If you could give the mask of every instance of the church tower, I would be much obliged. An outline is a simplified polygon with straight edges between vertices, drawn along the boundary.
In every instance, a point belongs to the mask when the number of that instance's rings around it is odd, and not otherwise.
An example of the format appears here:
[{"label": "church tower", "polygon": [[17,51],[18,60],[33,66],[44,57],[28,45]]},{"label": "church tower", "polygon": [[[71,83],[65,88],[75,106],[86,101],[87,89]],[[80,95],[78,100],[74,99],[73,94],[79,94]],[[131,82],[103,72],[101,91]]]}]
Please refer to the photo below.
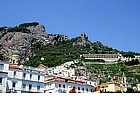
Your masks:
[{"label": "church tower", "polygon": [[19,52],[14,52],[14,54],[13,52],[10,60],[10,64],[17,65],[19,64]]}]

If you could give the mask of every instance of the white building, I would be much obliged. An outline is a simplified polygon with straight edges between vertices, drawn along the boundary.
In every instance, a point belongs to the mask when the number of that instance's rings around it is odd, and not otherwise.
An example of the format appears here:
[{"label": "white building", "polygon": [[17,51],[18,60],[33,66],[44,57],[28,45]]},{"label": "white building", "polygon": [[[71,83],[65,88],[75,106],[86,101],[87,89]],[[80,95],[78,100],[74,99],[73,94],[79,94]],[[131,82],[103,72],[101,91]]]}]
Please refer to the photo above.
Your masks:
[{"label": "white building", "polygon": [[8,76],[9,64],[8,62],[2,62],[1,60],[0,65],[0,93],[5,93],[6,92],[7,80]]},{"label": "white building", "polygon": [[25,66],[10,65],[9,68],[7,83],[7,91],[5,92],[9,92],[24,93],[22,92],[27,93],[25,92],[33,93],[31,92],[36,93],[44,93],[44,71],[43,69],[35,68],[28,66],[29,67]]},{"label": "white building", "polygon": [[45,81],[46,83],[45,93],[92,93],[94,91],[94,87],[93,85],[89,85],[86,83],[81,81],[73,80],[69,78],[56,77],[52,77],[52,78]]},{"label": "white building", "polygon": [[120,54],[84,54],[80,55],[80,57],[84,57],[86,59],[102,59],[107,62],[117,62],[117,61],[122,59],[124,57]]},{"label": "white building", "polygon": [[[34,68],[29,66],[25,66],[21,65],[22,66],[14,65],[9,65],[9,63],[7,62],[0,62],[0,92],[15,93],[63,93],[74,93],[72,92],[81,93],[86,93],[93,92],[94,88],[94,87],[96,84],[95,82],[86,80],[87,79],[75,76],[75,71],[73,68],[69,68],[69,65],[71,64],[66,63],[63,65],[62,65],[55,67],[56,73],[52,75],[51,74],[53,73],[48,74],[48,70],[45,66],[41,65],[39,67],[41,68]],[[53,69],[51,69],[51,72],[55,70]]]},{"label": "white building", "polygon": [[136,55],[135,54],[135,59],[138,59],[140,62],[140,56]]},{"label": "white building", "polygon": [[137,90],[140,91],[140,84],[137,84]]},{"label": "white building", "polygon": [[64,77],[71,77],[75,75],[75,69],[74,68],[70,68],[70,65],[75,63],[72,61],[69,62],[67,62],[61,65],[55,67],[49,68],[46,70],[48,71],[48,75],[52,75],[53,74]]}]

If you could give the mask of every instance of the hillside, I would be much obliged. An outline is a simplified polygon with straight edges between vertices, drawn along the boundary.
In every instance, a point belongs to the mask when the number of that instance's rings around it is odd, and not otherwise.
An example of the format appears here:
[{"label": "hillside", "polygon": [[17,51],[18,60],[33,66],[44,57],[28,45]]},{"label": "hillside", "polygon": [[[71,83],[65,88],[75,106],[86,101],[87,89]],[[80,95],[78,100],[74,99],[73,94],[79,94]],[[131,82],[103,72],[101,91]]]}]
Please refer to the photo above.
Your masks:
[{"label": "hillside", "polygon": [[61,41],[66,40],[69,38],[65,35],[57,34],[48,34],[44,26],[36,22],[32,22],[34,23],[25,23],[18,25],[20,26],[12,27],[0,27],[0,55],[2,59],[9,62],[11,57],[15,52],[19,54],[19,59],[21,64],[23,64],[27,57],[30,57],[33,44],[39,42],[46,46],[52,45],[56,43],[55,42],[60,40]]},{"label": "hillside", "polygon": [[[81,36],[64,41],[58,41],[53,45],[46,46],[44,45],[40,42],[38,42],[32,45],[31,56],[30,58],[29,56],[29,61],[26,61],[25,64],[28,65],[37,66],[41,63],[49,67],[51,67],[59,65],[68,61],[72,61],[72,60],[76,59],[80,60],[80,55],[83,54],[90,54],[88,53],[95,54],[100,54],[98,53],[105,54],[115,54],[120,53],[124,56],[134,57],[135,54],[139,54],[138,53],[132,52],[122,52],[118,50],[104,45],[100,42],[99,41],[91,43],[88,39],[88,42],[83,45],[76,44],[78,39],[82,37],[79,37]],[[42,62],[41,59],[43,56],[44,60]],[[81,43],[83,42],[78,42]]]},{"label": "hillside", "polygon": [[[78,59],[80,54],[85,53],[121,53],[124,55],[133,55],[136,53],[132,52],[120,52],[119,50],[103,45],[100,41],[92,42],[88,40],[88,35],[87,37],[85,33],[82,33],[77,37],[70,39],[65,35],[59,34],[51,34],[47,33],[45,27],[37,22],[33,22],[31,23],[24,23],[14,27],[0,27],[0,59],[2,59],[6,61],[10,61],[11,56],[15,53],[19,54],[19,60],[20,64],[24,64],[24,63],[28,57],[30,61],[33,61],[34,57],[35,56],[36,56],[35,60],[37,61],[37,63],[29,62],[31,65],[35,66],[39,63],[38,62],[42,56],[45,58],[44,62],[49,67],[54,65],[54,66],[73,59]],[[53,62],[47,62],[51,60],[53,60]]]},{"label": "hillside", "polygon": [[[12,54],[19,54],[19,64],[29,65],[32,66],[36,67],[41,63],[47,66],[47,67],[51,67],[59,65],[68,61],[71,61],[76,59],[80,61],[79,62],[78,66],[84,66],[84,70],[79,68],[77,74],[88,76],[88,78],[93,80],[96,79],[106,81],[108,80],[108,76],[121,76],[121,74],[123,74],[118,72],[119,69],[123,70],[128,78],[128,82],[129,80],[132,83],[140,82],[139,70],[140,68],[139,63],[133,63],[137,66],[128,66],[127,64],[107,65],[103,65],[89,64],[84,65],[85,61],[80,59],[80,55],[83,54],[115,54],[120,53],[124,56],[129,57],[134,57],[134,55],[140,55],[139,53],[133,52],[123,52],[111,47],[102,44],[100,41],[92,42],[88,40],[88,36],[84,33],[82,33],[77,37],[70,39],[66,35],[58,34],[51,34],[47,33],[45,27],[36,22],[31,22],[33,23],[24,23],[19,25],[15,27],[0,27],[0,59],[3,60],[10,61]],[[41,60],[42,56],[44,59]]]}]

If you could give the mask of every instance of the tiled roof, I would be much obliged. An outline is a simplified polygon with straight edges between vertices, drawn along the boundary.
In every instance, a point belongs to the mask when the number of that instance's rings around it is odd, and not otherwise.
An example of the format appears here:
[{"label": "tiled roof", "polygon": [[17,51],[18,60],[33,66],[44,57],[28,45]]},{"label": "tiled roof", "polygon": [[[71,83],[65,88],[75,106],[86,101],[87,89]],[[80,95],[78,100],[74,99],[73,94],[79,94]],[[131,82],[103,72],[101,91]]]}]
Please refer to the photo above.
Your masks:
[{"label": "tiled roof", "polygon": [[[56,81],[70,83],[83,85],[90,86],[92,86],[84,82],[70,79],[68,78],[57,77],[53,79],[51,79],[51,80],[55,80]],[[45,80],[45,82],[49,82],[50,81],[49,79],[47,80]]]},{"label": "tiled roof", "polygon": [[19,66],[15,65],[9,65],[9,68],[16,69],[23,69]]},{"label": "tiled roof", "polygon": [[100,86],[100,88],[108,87],[108,83],[102,83]]}]

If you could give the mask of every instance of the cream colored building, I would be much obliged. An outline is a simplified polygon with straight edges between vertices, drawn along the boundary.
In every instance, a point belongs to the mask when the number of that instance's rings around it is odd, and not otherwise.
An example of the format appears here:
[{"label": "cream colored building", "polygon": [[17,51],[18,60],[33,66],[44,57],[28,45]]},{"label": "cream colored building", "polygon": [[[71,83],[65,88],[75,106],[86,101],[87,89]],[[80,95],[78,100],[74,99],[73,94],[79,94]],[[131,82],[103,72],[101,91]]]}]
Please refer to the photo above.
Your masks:
[{"label": "cream colored building", "polygon": [[16,53],[13,53],[10,60],[10,64],[18,65],[19,61],[19,52],[14,52]]},{"label": "cream colored building", "polygon": [[122,93],[126,91],[126,89],[122,84],[113,82],[107,82],[109,83],[104,83],[100,85],[100,92],[112,92],[113,93],[114,92],[121,91]]},{"label": "cream colored building", "polygon": [[124,57],[120,54],[84,54],[80,55],[80,57],[84,57],[86,59],[102,59],[106,62],[117,62],[117,61],[122,59]]}]

